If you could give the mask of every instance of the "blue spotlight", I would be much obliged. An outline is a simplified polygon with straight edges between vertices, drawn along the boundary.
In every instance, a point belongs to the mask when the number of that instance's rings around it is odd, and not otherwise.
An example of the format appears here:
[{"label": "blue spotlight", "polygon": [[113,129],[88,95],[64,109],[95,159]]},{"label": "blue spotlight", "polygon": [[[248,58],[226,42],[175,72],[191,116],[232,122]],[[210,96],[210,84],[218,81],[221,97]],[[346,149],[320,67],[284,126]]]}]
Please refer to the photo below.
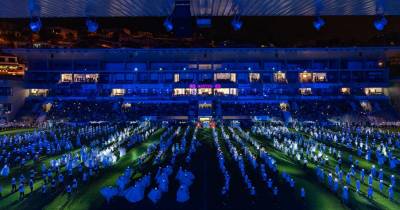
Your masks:
[{"label": "blue spotlight", "polygon": [[379,16],[378,16],[374,22],[374,27],[377,29],[375,30],[382,31],[388,23],[387,19],[382,15],[381,15]]},{"label": "blue spotlight", "polygon": [[93,33],[94,33],[98,30],[99,26],[99,24],[94,20],[90,18],[89,17],[86,21],[86,24],[88,32]]},{"label": "blue spotlight", "polygon": [[313,23],[314,28],[319,31],[325,24],[325,22],[322,18],[318,16]]},{"label": "blue spotlight", "polygon": [[171,18],[167,18],[164,22],[163,24],[167,32],[169,32],[173,30],[174,26],[171,20],[169,19]]},{"label": "blue spotlight", "polygon": [[30,22],[29,26],[32,32],[39,32],[42,26],[42,25],[41,21],[39,17],[32,17]]},{"label": "blue spotlight", "polygon": [[232,27],[234,31],[238,31],[242,28],[243,24],[243,23],[240,19],[240,17],[234,17],[234,18],[231,23]]}]

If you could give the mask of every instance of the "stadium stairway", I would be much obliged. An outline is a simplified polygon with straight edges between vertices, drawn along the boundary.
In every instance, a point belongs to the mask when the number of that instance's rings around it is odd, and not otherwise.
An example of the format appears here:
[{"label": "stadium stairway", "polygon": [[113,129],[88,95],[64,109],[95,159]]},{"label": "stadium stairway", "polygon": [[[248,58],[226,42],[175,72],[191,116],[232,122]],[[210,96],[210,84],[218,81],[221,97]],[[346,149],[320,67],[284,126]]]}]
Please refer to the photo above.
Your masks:
[{"label": "stadium stairway", "polygon": [[291,123],[292,121],[292,116],[290,111],[282,111],[283,118],[285,123]]}]

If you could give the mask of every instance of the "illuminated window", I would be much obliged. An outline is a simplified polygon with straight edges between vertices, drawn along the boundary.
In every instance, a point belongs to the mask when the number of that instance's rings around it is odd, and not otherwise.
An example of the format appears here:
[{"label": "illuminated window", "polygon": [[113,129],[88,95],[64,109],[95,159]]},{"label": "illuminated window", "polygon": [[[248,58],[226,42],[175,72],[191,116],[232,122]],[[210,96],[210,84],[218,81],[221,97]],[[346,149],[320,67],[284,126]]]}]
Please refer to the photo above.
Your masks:
[{"label": "illuminated window", "polygon": [[281,110],[283,111],[287,111],[289,107],[289,105],[290,104],[286,103],[283,102],[279,104]]},{"label": "illuminated window", "polygon": [[212,64],[199,64],[198,67],[199,70],[211,70],[212,68]]},{"label": "illuminated window", "polygon": [[311,88],[299,88],[299,91],[301,95],[311,95],[312,93],[312,92]]},{"label": "illuminated window", "polygon": [[312,75],[313,74],[306,71],[305,71],[301,73],[299,73],[299,81],[302,83],[312,82],[313,79]]},{"label": "illuminated window", "polygon": [[74,81],[74,82],[79,83],[97,83],[98,79],[98,74],[75,74],[73,75]]},{"label": "illuminated window", "polygon": [[198,91],[198,95],[212,95],[212,88],[199,88]]},{"label": "illuminated window", "polygon": [[316,82],[323,82],[327,81],[327,74],[325,73],[313,73],[313,81]]},{"label": "illuminated window", "polygon": [[73,75],[71,74],[61,74],[61,82],[63,82],[68,83],[73,82]]},{"label": "illuminated window", "polygon": [[383,93],[383,88],[365,88],[364,91],[365,94],[368,95],[382,95]]},{"label": "illuminated window", "polygon": [[200,105],[199,103],[199,108],[202,109],[211,109],[212,108],[212,104],[206,103],[201,103]]},{"label": "illuminated window", "polygon": [[112,96],[124,96],[126,92],[126,90],[124,89],[112,89],[111,97]]},{"label": "illuminated window", "polygon": [[285,73],[279,71],[275,73],[274,74],[274,81],[278,83],[285,83],[287,82],[286,75]]},{"label": "illuminated window", "polygon": [[52,103],[46,103],[42,105],[42,108],[44,112],[49,112],[50,111],[52,107]]},{"label": "illuminated window", "polygon": [[237,88],[218,88],[214,89],[214,95],[218,95],[223,96],[228,95],[232,95],[236,96],[237,94]]},{"label": "illuminated window", "polygon": [[343,88],[342,87],[340,91],[342,94],[349,95],[351,93],[350,90],[351,92],[350,88],[344,87]]},{"label": "illuminated window", "polygon": [[259,82],[260,80],[260,73],[249,73],[249,78],[250,82]]},{"label": "illuminated window", "polygon": [[175,88],[173,92],[173,95],[176,96],[185,96],[196,95],[197,93],[197,89],[195,88]]},{"label": "illuminated window", "polygon": [[131,103],[123,103],[121,106],[122,109],[128,109],[132,107]]},{"label": "illuminated window", "polygon": [[79,83],[97,83],[99,75],[97,74],[61,74],[61,82],[66,83],[72,83],[70,82]]},{"label": "illuminated window", "polygon": [[215,73],[214,76],[214,81],[221,82],[236,82],[236,73]]},{"label": "illuminated window", "polygon": [[174,82],[177,83],[180,81],[180,77],[179,74],[174,74]]},{"label": "illuminated window", "polygon": [[32,96],[47,96],[49,91],[48,89],[30,89],[29,91],[29,95]]}]

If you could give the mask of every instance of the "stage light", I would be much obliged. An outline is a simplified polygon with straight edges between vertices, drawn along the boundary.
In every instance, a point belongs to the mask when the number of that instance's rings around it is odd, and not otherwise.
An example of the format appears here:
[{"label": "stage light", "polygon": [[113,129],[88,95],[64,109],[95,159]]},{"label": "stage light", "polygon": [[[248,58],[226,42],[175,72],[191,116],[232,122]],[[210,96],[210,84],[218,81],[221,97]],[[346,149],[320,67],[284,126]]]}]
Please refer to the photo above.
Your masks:
[{"label": "stage light", "polygon": [[375,30],[382,31],[388,23],[387,19],[382,15],[379,15],[374,22],[374,27],[377,29]]},{"label": "stage light", "polygon": [[234,31],[238,31],[242,28],[243,24],[243,22],[241,21],[239,16],[235,16],[231,23],[232,27]]},{"label": "stage light", "polygon": [[32,17],[30,22],[29,26],[32,32],[39,32],[42,26],[42,25],[41,21],[39,17]]},{"label": "stage light", "polygon": [[314,28],[319,31],[325,24],[325,22],[322,18],[318,16],[318,18],[317,16],[313,23]]},{"label": "stage light", "polygon": [[169,32],[173,30],[174,26],[171,20],[171,18],[167,18],[167,20],[166,18],[163,24],[167,32]]},{"label": "stage light", "polygon": [[99,24],[93,19],[89,18],[86,20],[86,24],[88,32],[93,33],[94,33],[98,30],[99,26]]}]

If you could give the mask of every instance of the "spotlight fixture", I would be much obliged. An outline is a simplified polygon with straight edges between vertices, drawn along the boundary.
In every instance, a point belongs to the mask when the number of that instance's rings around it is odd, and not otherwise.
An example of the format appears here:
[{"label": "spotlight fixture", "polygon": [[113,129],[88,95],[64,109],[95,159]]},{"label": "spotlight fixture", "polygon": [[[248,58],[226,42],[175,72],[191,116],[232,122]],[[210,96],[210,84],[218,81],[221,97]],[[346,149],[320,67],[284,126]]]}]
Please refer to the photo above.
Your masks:
[{"label": "spotlight fixture", "polygon": [[93,33],[94,33],[98,30],[99,26],[99,25],[93,18],[89,18],[86,20],[86,24],[88,32]]},{"label": "spotlight fixture", "polygon": [[323,19],[319,16],[317,16],[313,23],[314,28],[318,31],[325,25],[325,23],[324,19]]},{"label": "spotlight fixture", "polygon": [[385,15],[378,15],[374,22],[374,26],[376,29],[376,30],[380,31],[384,30],[385,27],[388,23],[387,19],[383,16]]},{"label": "spotlight fixture", "polygon": [[240,20],[240,16],[235,16],[232,21],[231,24],[234,31],[238,31],[242,28],[243,24],[244,23]]},{"label": "spotlight fixture", "polygon": [[29,28],[30,28],[32,32],[39,32],[42,26],[42,23],[40,19],[40,7],[37,1],[38,0],[29,0],[28,3],[28,7],[31,19],[30,18]]},{"label": "spotlight fixture", "polygon": [[32,32],[39,32],[42,26],[42,24],[40,18],[41,17],[32,17],[30,22],[29,26]]},{"label": "spotlight fixture", "polygon": [[172,18],[171,17],[167,17],[169,18],[166,18],[163,24],[167,32],[171,32],[174,28],[174,26],[172,22]]}]

